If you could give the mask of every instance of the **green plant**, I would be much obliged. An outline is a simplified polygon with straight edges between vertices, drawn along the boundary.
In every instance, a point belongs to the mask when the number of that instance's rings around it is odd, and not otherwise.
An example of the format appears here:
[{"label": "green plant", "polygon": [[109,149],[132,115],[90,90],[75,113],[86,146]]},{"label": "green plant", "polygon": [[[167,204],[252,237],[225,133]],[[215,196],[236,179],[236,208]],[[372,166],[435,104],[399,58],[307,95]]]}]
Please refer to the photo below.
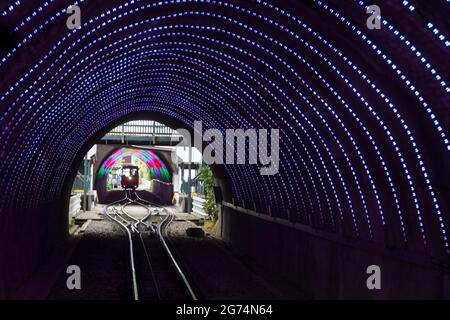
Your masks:
[{"label": "green plant", "polygon": [[211,168],[206,165],[202,165],[200,172],[200,178],[204,181],[205,197],[204,210],[212,219],[217,220],[218,216],[218,209],[215,201],[214,192],[214,177]]}]

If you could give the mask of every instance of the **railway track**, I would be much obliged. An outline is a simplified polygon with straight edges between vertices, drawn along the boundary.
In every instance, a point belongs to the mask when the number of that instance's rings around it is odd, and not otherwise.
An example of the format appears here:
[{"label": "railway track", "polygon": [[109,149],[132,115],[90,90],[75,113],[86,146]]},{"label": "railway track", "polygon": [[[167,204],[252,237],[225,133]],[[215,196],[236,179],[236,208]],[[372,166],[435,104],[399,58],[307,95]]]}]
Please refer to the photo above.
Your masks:
[{"label": "railway track", "polygon": [[[197,296],[177,260],[166,239],[165,231],[168,225],[174,220],[174,216],[169,210],[140,198],[136,191],[125,190],[125,198],[105,206],[104,215],[117,224],[127,233],[129,252],[129,262],[131,278],[132,295],[134,300],[171,300],[188,299],[197,300]],[[147,214],[140,219],[127,210],[133,206],[139,206],[147,210]]]}]

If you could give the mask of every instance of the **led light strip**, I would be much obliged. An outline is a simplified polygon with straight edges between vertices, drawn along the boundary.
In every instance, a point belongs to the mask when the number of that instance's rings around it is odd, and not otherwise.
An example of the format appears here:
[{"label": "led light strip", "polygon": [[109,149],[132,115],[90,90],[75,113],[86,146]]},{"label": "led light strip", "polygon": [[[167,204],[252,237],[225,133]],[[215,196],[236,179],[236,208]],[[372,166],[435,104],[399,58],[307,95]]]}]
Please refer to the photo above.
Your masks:
[{"label": "led light strip", "polygon": [[[362,227],[367,228],[369,238],[374,239],[374,225],[386,225],[384,210],[391,202],[379,196],[380,180],[384,179],[389,186],[405,244],[413,230],[411,224],[405,226],[404,217],[412,200],[424,245],[428,244],[429,226],[424,224],[422,213],[431,203],[448,252],[448,243],[443,215],[429,177],[430,166],[426,167],[416,134],[387,93],[383,92],[356,61],[352,61],[331,42],[289,12],[264,1],[258,1],[259,7],[269,15],[231,3],[219,1],[168,1],[133,7],[141,1],[131,1],[126,5],[106,11],[87,22],[81,31],[72,32],[57,42],[50,51],[1,96],[2,100],[15,99],[1,115],[3,150],[17,150],[16,154],[7,151],[0,165],[1,178],[8,191],[16,189],[19,201],[37,204],[48,195],[38,185],[50,182],[51,193],[57,198],[76,150],[101,128],[130,112],[157,110],[190,125],[194,119],[202,119],[207,126],[225,129],[228,125],[248,128],[256,126],[268,128],[282,125],[288,136],[281,136],[280,157],[289,160],[281,163],[279,176],[261,178],[254,166],[226,166],[235,199],[246,202],[254,200],[277,208],[279,216],[291,207],[301,222],[308,222],[307,212],[317,216],[321,228],[335,230],[345,214],[349,215],[353,230],[358,237]],[[438,119],[418,90],[392,60],[370,39],[343,16],[322,2],[314,1],[369,45],[370,50],[384,60],[405,84],[429,115],[448,150],[448,140]],[[104,28],[149,8],[177,3],[207,3],[217,6],[209,11],[184,11],[146,19],[102,34]],[[227,8],[256,19],[286,37],[275,37],[226,14],[212,12],[221,8]],[[419,52],[417,59],[433,74],[440,76],[420,51],[386,20],[385,25],[412,52]],[[188,25],[175,22],[183,18],[197,17],[211,25]],[[37,190],[31,193],[17,187],[26,185],[25,176],[30,176],[30,185]],[[381,104],[395,116],[393,118],[373,108]],[[415,185],[424,183],[429,193],[418,193]],[[397,160],[386,160],[385,154],[394,150]],[[232,27],[228,29],[215,26],[217,19]],[[38,33],[30,32],[19,48]],[[400,164],[401,170],[392,174],[392,164]],[[83,106],[78,115],[70,110],[77,106]],[[57,169],[57,175],[48,169],[51,162]],[[287,27],[280,16],[294,22]],[[299,27],[313,38],[307,41]],[[51,158],[48,163],[36,162],[40,158]],[[144,31],[133,33],[133,28],[145,27]],[[381,127],[381,133],[373,130],[373,125]],[[398,122],[400,130],[389,129]],[[432,31],[444,42],[440,32]],[[289,37],[289,43],[298,43],[299,47],[287,45]],[[259,54],[247,51],[252,46]],[[117,41],[116,36],[123,32],[124,36]],[[68,79],[78,79],[73,83],[65,83]],[[448,90],[445,82],[440,82],[441,87]],[[217,102],[222,110],[213,110]],[[367,188],[362,182],[365,178],[369,182]],[[8,203],[1,198],[1,208]],[[405,185],[407,191],[397,194]],[[371,89],[375,97],[366,94]],[[354,77],[363,79],[356,84]],[[31,81],[22,91],[17,90]],[[34,30],[43,30],[42,24]],[[369,159],[373,153],[376,161]],[[112,43],[105,42],[112,36]]]},{"label": "led light strip", "polygon": [[123,147],[112,152],[103,162],[100,167],[98,171],[98,176],[100,179],[106,177],[111,171],[117,162],[128,156],[134,156],[141,161],[146,164],[148,168],[151,175],[152,179],[156,179],[161,180],[166,182],[170,180],[171,176],[165,164],[153,151],[149,150],[133,148]]}]

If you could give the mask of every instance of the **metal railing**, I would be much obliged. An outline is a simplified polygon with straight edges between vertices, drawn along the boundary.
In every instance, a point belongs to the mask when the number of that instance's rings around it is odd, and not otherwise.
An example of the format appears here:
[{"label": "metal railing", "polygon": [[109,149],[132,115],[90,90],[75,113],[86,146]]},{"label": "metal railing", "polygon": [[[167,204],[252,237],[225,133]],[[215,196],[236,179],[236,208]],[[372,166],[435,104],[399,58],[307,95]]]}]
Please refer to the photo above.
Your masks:
[{"label": "metal railing", "polygon": [[198,196],[193,196],[193,207],[192,211],[202,216],[206,217],[209,215],[205,212],[204,208],[204,204],[206,200],[206,199],[203,198]]},{"label": "metal railing", "polygon": [[162,124],[155,121],[149,120],[137,120],[135,121],[131,121],[124,124],[118,126],[109,132],[108,135],[123,136],[159,136],[176,137],[180,137],[180,134],[175,130]]},{"label": "metal railing", "polygon": [[81,210],[81,195],[74,195],[70,197],[69,212],[69,217],[72,217]]}]

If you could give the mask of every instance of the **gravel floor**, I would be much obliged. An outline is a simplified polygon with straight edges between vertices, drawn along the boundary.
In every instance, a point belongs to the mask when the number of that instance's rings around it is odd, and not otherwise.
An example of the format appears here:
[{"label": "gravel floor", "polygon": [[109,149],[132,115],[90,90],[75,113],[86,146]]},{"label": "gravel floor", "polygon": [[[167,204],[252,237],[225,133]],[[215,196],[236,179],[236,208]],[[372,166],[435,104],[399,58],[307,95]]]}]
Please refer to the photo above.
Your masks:
[{"label": "gravel floor", "polygon": [[[286,282],[267,273],[263,269],[228,249],[223,242],[209,236],[202,238],[194,238],[186,236],[186,229],[190,227],[197,227],[193,222],[180,220],[172,222],[167,230],[170,242],[178,261],[190,279],[192,285],[201,299],[213,300],[218,299],[295,299],[305,298],[297,289],[290,286]],[[132,297],[131,279],[128,259],[129,255],[127,235],[119,226],[109,220],[91,221],[84,234],[78,236],[78,243],[66,265],[78,265],[81,269],[81,290],[68,290],[66,286],[67,275],[64,267],[49,295],[48,299],[80,299],[85,300],[128,299]],[[154,217],[150,220],[159,221],[161,217]]]},{"label": "gravel floor", "polygon": [[196,225],[189,221],[175,221],[168,227],[167,232],[170,237],[172,245],[183,267],[189,275],[191,281],[202,298],[210,300],[235,299],[258,299],[267,300],[290,299],[305,299],[304,294],[298,289],[292,286],[287,282],[267,272],[261,267],[256,265],[228,249],[223,242],[211,237],[198,238],[188,237],[185,230]]},{"label": "gravel floor", "polygon": [[68,265],[78,265],[81,270],[81,290],[68,290],[66,286],[67,275],[64,270],[59,277],[54,287],[50,292],[49,299],[80,299],[84,300],[99,299],[128,299],[130,296],[130,287],[128,263],[126,259],[128,252],[126,234],[116,225],[108,221],[103,220],[101,221],[92,221],[80,240],[78,245],[68,263]]}]

